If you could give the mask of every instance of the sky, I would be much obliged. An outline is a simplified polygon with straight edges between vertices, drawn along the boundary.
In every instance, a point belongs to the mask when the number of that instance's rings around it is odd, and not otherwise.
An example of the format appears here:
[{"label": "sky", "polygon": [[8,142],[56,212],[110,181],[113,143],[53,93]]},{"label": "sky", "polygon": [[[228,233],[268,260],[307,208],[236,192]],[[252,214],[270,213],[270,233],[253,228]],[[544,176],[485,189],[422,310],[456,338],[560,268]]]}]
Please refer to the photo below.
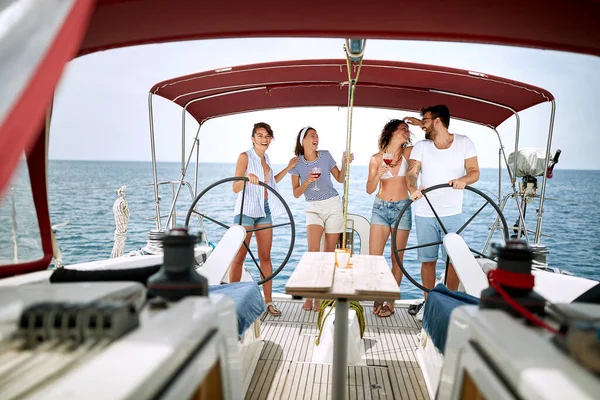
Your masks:
[{"label": "sky", "polygon": [[[280,60],[322,58],[344,58],[343,39],[223,39],[148,45],[98,52],[75,59],[66,68],[56,95],[51,131],[49,159],[151,161],[148,109],[148,91],[157,82],[186,74],[232,66]],[[600,169],[600,158],[596,155],[600,142],[600,130],[594,121],[600,104],[600,57],[541,50],[501,46],[432,42],[367,40],[365,59],[395,60],[439,65],[476,71],[520,81],[547,89],[555,96],[557,108],[551,152],[561,148],[560,169]],[[273,127],[275,138],[268,151],[272,163],[285,164],[292,157],[296,135],[303,126],[312,125],[319,131],[321,149],[330,150],[339,163],[345,147],[347,108],[298,108],[294,109],[254,112],[210,120],[202,127],[200,135],[200,162],[235,162],[240,153],[250,148],[251,129],[255,122],[264,121]],[[390,119],[418,115],[402,111],[358,108],[354,112],[352,148],[356,165],[367,165],[371,155],[377,151],[377,140],[383,126]],[[154,100],[154,117],[158,161],[181,161],[181,108],[157,96]],[[490,129],[460,121],[451,121],[450,132],[468,135],[476,145],[480,167],[491,168],[498,166],[498,138]],[[521,112],[521,147],[546,148],[551,106],[546,103]],[[508,155],[514,150],[515,120],[513,116],[498,128]],[[190,116],[186,121],[186,155],[198,126]],[[423,139],[423,133],[411,126],[415,139]]]}]

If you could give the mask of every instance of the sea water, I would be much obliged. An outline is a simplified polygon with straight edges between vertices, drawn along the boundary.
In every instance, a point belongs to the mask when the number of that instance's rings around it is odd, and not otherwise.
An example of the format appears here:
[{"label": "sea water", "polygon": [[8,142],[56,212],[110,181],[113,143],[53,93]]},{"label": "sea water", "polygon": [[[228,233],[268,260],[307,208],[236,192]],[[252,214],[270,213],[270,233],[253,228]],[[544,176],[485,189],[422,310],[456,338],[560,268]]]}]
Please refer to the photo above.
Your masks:
[{"label": "sea water", "polygon": [[[156,228],[154,192],[151,162],[107,162],[50,160],[49,165],[49,204],[52,225],[59,225],[55,232],[65,265],[110,257],[115,229],[112,206],[116,198],[115,190],[122,186],[127,186],[126,193],[130,214],[126,243],[126,252],[138,250],[145,245],[148,232]],[[542,243],[549,247],[548,261],[550,265],[587,278],[600,280],[600,213],[596,201],[600,194],[600,171],[561,170],[559,165],[548,183],[544,208]],[[307,248],[303,197],[297,199],[292,196],[291,180],[288,174],[278,185],[279,192],[290,207],[295,227],[295,243],[287,265],[274,279],[273,291],[283,293],[285,284],[298,261]],[[212,189],[197,205],[202,213],[227,225],[231,225],[236,196],[231,189],[231,182]],[[368,167],[352,165],[351,172],[348,207],[350,212],[362,215],[370,220],[374,195],[368,195],[365,190]],[[469,246],[481,252],[496,215],[489,203],[465,230],[463,235]],[[12,260],[10,189],[0,201],[0,260]],[[199,170],[198,193],[213,182],[233,176],[234,164],[216,164],[200,163]],[[274,269],[282,263],[290,248],[291,228],[287,225],[273,230],[271,257]],[[27,256],[27,252],[40,252],[39,241],[35,240],[35,226],[22,223],[17,227],[19,234],[18,247],[21,258]],[[20,221],[25,216],[35,222],[35,213],[31,200],[21,201],[26,174],[15,180],[15,209]],[[494,169],[482,169],[480,179],[474,186],[489,196],[494,202],[498,201],[498,171]],[[177,183],[160,185],[160,205],[163,227],[170,208],[172,195],[177,189]],[[176,225],[182,225],[192,198],[188,186],[183,186],[177,204]],[[180,175],[180,164],[159,162],[157,166],[160,181],[177,180]],[[414,278],[420,282],[420,267],[416,250],[408,250],[404,258],[404,266]],[[484,204],[485,200],[466,191],[464,198],[464,213],[467,219]],[[535,231],[539,198],[527,205],[526,215],[527,229]],[[206,222],[204,228],[211,242],[217,243],[226,230],[215,224]],[[403,299],[422,297],[422,293],[404,277],[401,287]],[[514,225],[517,215],[513,199],[509,199],[505,211],[508,226]],[[258,278],[259,273],[252,260],[247,257],[246,264],[252,275]],[[502,195],[510,192],[509,181],[505,172],[502,177]],[[408,247],[417,245],[413,219],[413,229],[410,233]],[[384,253],[391,266],[391,250],[389,240]],[[275,224],[288,222],[287,216],[275,217]],[[256,242],[254,238],[250,248],[257,257]],[[193,171],[187,179],[194,191]],[[191,229],[198,229],[198,221],[193,217]],[[334,185],[342,195],[343,186],[334,181]],[[440,261],[437,273],[441,273],[443,265]],[[273,166],[276,173],[284,166]],[[501,239],[498,232],[493,240]],[[361,240],[354,234],[355,243]]]}]

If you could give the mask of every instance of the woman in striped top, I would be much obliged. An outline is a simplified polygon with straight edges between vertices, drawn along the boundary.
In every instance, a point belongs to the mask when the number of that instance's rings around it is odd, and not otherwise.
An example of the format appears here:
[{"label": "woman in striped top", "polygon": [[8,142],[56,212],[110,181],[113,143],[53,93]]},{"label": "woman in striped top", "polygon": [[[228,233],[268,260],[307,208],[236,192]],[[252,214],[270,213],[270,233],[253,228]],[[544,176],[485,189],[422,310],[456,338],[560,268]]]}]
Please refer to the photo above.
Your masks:
[{"label": "woman in striped top", "polygon": [[[307,202],[306,211],[306,218],[308,251],[319,252],[320,248],[321,237],[325,232],[325,252],[334,252],[340,234],[343,230],[343,210],[339,195],[333,185],[331,178],[332,176],[340,183],[344,182],[346,157],[344,152],[342,168],[338,169],[337,164],[329,152],[325,150],[317,150],[319,139],[316,129],[310,127],[305,127],[298,133],[295,150],[295,154],[301,160],[290,170],[294,195],[297,199],[303,194]],[[307,299],[303,307],[304,310],[319,311],[320,303],[319,299]],[[315,168],[319,168],[319,172],[315,174]],[[353,160],[352,153],[349,161]]]},{"label": "woman in striped top", "polygon": [[[285,209],[279,200],[273,196],[268,196],[268,190],[258,185],[260,180],[277,191],[276,183],[280,181],[292,167],[298,163],[298,157],[292,158],[287,167],[275,175],[271,166],[266,152],[274,136],[271,127],[262,121],[254,125],[251,138],[253,145],[251,149],[240,154],[237,161],[235,172],[235,176],[248,178],[251,185],[246,186],[244,205],[244,212],[240,217],[243,181],[236,181],[233,185],[233,191],[239,195],[235,207],[234,224],[242,224],[246,229],[267,227],[272,225],[271,213],[276,216],[285,213]],[[272,273],[272,265],[270,256],[273,236],[272,229],[265,229],[255,232],[257,244],[260,268],[265,277]],[[236,282],[241,280],[242,268],[247,252],[246,247],[242,246],[233,261],[229,272],[230,282]],[[276,316],[282,315],[272,301],[272,281],[263,283],[263,288],[267,312]],[[252,236],[252,232],[246,234],[245,242],[248,246]]]}]

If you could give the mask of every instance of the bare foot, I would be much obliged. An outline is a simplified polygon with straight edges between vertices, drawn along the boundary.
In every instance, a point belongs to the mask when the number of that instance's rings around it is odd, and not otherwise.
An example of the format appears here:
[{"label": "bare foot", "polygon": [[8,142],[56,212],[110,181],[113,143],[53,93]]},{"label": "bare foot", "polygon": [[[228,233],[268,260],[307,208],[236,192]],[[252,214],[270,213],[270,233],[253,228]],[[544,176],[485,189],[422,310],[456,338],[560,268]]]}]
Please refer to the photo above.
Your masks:
[{"label": "bare foot", "polygon": [[314,312],[318,312],[320,311],[320,307],[321,301],[317,299],[315,299],[314,303],[313,308],[312,308]]},{"label": "bare foot", "polygon": [[312,308],[313,304],[313,300],[311,299],[307,299],[304,304],[302,308],[302,309],[306,311],[310,311]]}]

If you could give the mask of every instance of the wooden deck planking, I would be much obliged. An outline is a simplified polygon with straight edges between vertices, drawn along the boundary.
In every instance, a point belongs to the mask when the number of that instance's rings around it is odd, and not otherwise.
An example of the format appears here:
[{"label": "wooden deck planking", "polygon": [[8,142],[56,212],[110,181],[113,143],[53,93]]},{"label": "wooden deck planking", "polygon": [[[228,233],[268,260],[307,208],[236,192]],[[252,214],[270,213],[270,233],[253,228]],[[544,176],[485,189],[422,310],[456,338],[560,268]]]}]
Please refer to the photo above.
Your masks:
[{"label": "wooden deck planking", "polygon": [[[311,364],[313,346],[318,332],[316,325],[317,313],[301,310],[303,301],[281,300],[276,302],[282,311],[282,317],[263,316],[262,337],[265,343],[259,362],[245,399],[331,399],[331,364]],[[366,327],[364,340],[368,366],[348,366],[348,399],[398,399],[423,400],[428,399],[423,377],[416,361],[417,335],[420,329],[419,322],[409,315],[406,308],[396,306],[396,313],[388,318],[379,318],[371,314],[372,302],[365,302]]]},{"label": "wooden deck planking", "polygon": [[[366,326],[377,326],[401,329],[411,329],[420,330],[421,328],[413,316],[409,315],[407,307],[395,306],[395,313],[386,318],[381,318],[372,314],[372,310],[373,302],[360,302],[364,309]],[[317,323],[318,312],[308,311],[302,310],[303,301],[287,300],[274,301],[281,310],[283,314],[278,317],[265,313],[261,318],[261,322],[315,324]]]}]

